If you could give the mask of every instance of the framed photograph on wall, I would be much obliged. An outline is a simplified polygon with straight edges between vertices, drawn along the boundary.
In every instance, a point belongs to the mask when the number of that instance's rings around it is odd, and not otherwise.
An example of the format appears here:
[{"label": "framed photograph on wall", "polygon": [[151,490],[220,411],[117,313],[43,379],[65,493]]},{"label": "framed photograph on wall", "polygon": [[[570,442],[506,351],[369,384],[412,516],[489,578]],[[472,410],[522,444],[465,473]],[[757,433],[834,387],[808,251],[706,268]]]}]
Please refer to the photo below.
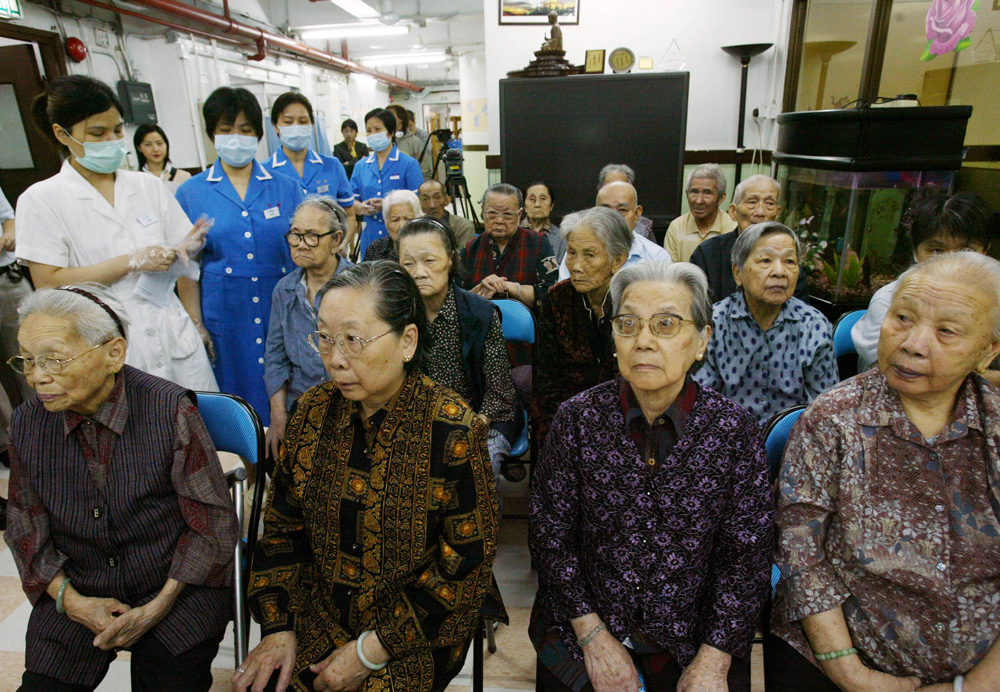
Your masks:
[{"label": "framed photograph on wall", "polygon": [[500,25],[544,25],[548,23],[548,12],[555,11],[559,16],[558,24],[563,25],[579,25],[579,8],[580,0],[498,0]]}]

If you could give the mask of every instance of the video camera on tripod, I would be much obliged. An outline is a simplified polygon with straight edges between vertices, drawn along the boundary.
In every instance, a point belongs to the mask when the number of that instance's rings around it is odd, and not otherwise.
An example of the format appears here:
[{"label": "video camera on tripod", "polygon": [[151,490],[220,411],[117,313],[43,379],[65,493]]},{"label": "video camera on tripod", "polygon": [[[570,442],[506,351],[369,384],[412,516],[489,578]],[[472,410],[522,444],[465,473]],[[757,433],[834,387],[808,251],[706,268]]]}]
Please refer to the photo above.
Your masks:
[{"label": "video camera on tripod", "polygon": [[[464,158],[461,149],[449,147],[448,144],[453,136],[452,130],[445,128],[441,128],[430,133],[441,143],[442,147],[439,151],[438,160],[444,162],[446,178],[449,181],[464,178]],[[437,167],[437,161],[434,170],[436,175]]]},{"label": "video camera on tripod", "polygon": [[464,158],[460,144],[456,147],[448,147],[449,143],[453,137],[453,133],[450,129],[442,128],[431,132],[430,135],[438,140],[441,145],[433,170],[432,177],[436,178],[439,164],[444,161],[445,173],[445,188],[447,193],[452,199],[453,212],[457,213],[460,205],[462,209],[462,215],[471,220],[476,228],[477,233],[483,229],[476,214],[464,174]]}]

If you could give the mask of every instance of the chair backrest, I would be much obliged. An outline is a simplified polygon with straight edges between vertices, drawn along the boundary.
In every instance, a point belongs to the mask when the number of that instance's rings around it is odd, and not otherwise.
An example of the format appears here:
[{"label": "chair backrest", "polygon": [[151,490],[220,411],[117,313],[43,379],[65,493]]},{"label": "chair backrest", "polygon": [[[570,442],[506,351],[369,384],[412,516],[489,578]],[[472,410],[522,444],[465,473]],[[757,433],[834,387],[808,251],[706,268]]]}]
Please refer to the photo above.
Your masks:
[{"label": "chair backrest", "polygon": [[856,323],[866,314],[867,310],[855,310],[844,314],[839,317],[833,327],[833,341],[835,356],[837,358],[851,354],[856,354],[856,349],[851,334],[851,330]]},{"label": "chair backrest", "polygon": [[251,406],[244,400],[236,396],[214,392],[196,392],[198,409],[217,450],[237,454],[247,463],[256,466],[264,458],[264,430],[260,418]]},{"label": "chair backrest", "polygon": [[531,311],[519,301],[507,299],[492,300],[501,312],[503,332],[505,340],[522,342],[530,344],[535,343],[535,332],[534,321]]},{"label": "chair backrest", "polygon": [[807,405],[798,405],[784,409],[773,416],[766,425],[763,433],[767,457],[772,481],[777,478],[784,450],[791,430],[794,424],[805,409]]}]

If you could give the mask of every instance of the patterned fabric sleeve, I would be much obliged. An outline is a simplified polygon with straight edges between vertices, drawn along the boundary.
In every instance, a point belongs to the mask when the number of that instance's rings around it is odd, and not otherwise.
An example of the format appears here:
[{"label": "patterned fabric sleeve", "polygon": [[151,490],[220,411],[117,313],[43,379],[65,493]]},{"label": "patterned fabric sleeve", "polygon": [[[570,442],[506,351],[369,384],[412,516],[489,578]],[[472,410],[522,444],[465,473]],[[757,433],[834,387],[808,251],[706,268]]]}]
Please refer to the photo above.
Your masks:
[{"label": "patterned fabric sleeve", "polygon": [[210,436],[194,404],[185,397],[179,404],[175,421],[174,457],[171,472],[172,484],[178,496],[180,507],[187,529],[179,538],[172,561],[169,577],[186,584],[214,587],[228,586],[231,582],[233,554],[240,530],[226,480],[219,463]]},{"label": "patterned fabric sleeve", "polygon": [[57,550],[51,540],[49,516],[37,493],[23,469],[16,445],[12,439],[8,447],[10,467],[9,492],[7,511],[7,528],[4,534],[5,541],[10,548],[22,582],[22,587],[32,605],[36,604],[52,580],[62,568],[68,557]]},{"label": "patterned fabric sleeve", "polygon": [[566,354],[558,337],[558,326],[551,296],[546,296],[538,311],[537,345],[535,354],[533,395],[534,417],[533,423],[537,428],[540,441],[545,441],[551,421],[559,405],[571,397],[574,391],[573,383],[575,372],[568,369]]},{"label": "patterned fabric sleeve", "polygon": [[529,548],[538,572],[539,585],[549,593],[553,608],[552,619],[558,622],[564,622],[596,611],[590,604],[587,587],[583,579],[577,543],[577,516],[579,512],[580,500],[577,488],[580,482],[576,461],[579,457],[573,427],[575,412],[565,403],[555,415],[549,434],[545,441],[541,462],[535,468],[531,491],[529,510]]},{"label": "patterned fabric sleeve", "polygon": [[767,463],[759,429],[753,418],[746,414],[742,420],[734,419],[731,425],[722,424],[723,428],[738,427],[731,448],[739,456],[733,465],[734,479],[728,510],[724,513],[717,532],[711,558],[712,572],[705,604],[704,641],[710,645],[739,658],[749,658],[751,644],[770,585],[770,571],[773,554],[773,501]]},{"label": "patterned fabric sleeve", "polygon": [[492,583],[492,569],[497,547],[497,517],[499,513],[499,501],[487,447],[485,425],[477,418],[472,418],[469,429],[463,430],[452,427],[442,449],[444,456],[444,480],[441,498],[442,508],[438,514],[442,534],[439,538],[437,555],[417,574],[408,575],[405,583],[386,584],[383,593],[396,595],[375,602],[375,629],[380,641],[393,658],[402,658],[420,651],[460,645],[467,641],[479,619],[484,599]]},{"label": "patterned fabric sleeve", "polygon": [[538,256],[536,262],[536,268],[537,282],[535,285],[535,297],[536,305],[545,295],[550,287],[556,283],[558,279],[558,263],[555,258],[555,253],[547,237],[542,236]]},{"label": "patterned fabric sleeve", "polygon": [[483,360],[483,372],[485,385],[480,413],[489,417],[492,422],[513,421],[516,390],[510,371],[510,363],[499,316],[494,313],[485,341]]},{"label": "patterned fabric sleeve", "polygon": [[776,559],[782,575],[775,601],[775,616],[782,622],[794,622],[839,606],[851,595],[845,585],[840,582],[825,550],[826,536],[831,522],[836,514],[840,464],[843,456],[836,422],[822,416],[820,410],[814,406],[804,412],[792,430],[784,455],[779,479],[776,522],[779,533]]},{"label": "patterned fabric sleeve", "polygon": [[806,339],[806,353],[812,353],[812,358],[804,373],[804,385],[810,401],[814,399],[820,394],[838,383],[840,379],[832,341],[832,325],[824,318],[811,321]]},{"label": "patterned fabric sleeve", "polygon": [[275,467],[264,516],[264,530],[253,551],[248,600],[249,607],[254,618],[261,626],[262,636],[284,631],[294,631],[296,614],[302,610],[308,602],[308,586],[314,579],[311,547],[300,501],[293,478],[289,450],[297,448],[297,437],[304,424],[304,413],[311,408],[304,400],[310,397],[308,393],[301,397],[287,427],[285,443]]}]

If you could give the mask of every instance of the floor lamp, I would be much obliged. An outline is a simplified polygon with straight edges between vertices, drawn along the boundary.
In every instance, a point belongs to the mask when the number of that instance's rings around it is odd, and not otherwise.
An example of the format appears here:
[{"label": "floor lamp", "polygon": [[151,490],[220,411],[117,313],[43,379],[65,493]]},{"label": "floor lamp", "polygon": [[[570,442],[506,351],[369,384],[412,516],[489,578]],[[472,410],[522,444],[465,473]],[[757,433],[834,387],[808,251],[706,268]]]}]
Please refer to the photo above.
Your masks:
[{"label": "floor lamp", "polygon": [[773,43],[762,43],[758,44],[746,44],[726,46],[721,47],[725,52],[741,60],[741,82],[738,129],[736,173],[733,188],[741,182],[744,147],[745,114],[748,76],[748,69],[752,57],[761,54],[772,47]]}]

